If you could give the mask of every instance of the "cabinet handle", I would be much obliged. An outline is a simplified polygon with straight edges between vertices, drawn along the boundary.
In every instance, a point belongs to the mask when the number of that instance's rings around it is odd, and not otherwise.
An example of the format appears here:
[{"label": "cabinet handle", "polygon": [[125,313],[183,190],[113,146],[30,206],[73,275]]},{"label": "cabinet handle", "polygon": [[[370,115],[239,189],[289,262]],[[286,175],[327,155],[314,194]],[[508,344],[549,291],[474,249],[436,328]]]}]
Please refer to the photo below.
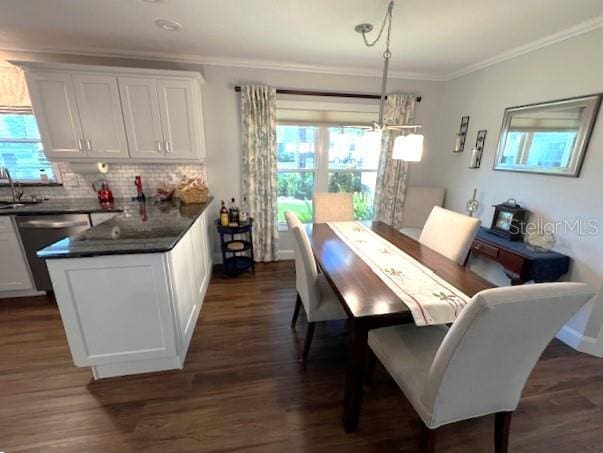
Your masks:
[{"label": "cabinet handle", "polygon": [[80,152],[84,152],[85,151],[84,144],[84,140],[80,138],[77,142],[78,149]]},{"label": "cabinet handle", "polygon": [[88,151],[92,151],[92,143],[90,139],[87,139],[86,141],[87,149]]},{"label": "cabinet handle", "polygon": [[157,151],[161,153],[162,151],[163,153],[162,145],[162,141],[160,140],[158,140],[156,141]]},{"label": "cabinet handle", "polygon": [[171,153],[171,146],[169,141],[167,140],[165,140],[165,148],[167,153]]}]

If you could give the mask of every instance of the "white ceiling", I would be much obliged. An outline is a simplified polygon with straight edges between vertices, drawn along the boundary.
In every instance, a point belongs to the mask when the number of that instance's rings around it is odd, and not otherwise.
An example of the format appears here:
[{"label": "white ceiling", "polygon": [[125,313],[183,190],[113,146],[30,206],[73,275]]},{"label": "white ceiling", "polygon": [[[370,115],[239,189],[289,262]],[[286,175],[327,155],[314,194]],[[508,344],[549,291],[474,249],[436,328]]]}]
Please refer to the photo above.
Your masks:
[{"label": "white ceiling", "polygon": [[[365,74],[379,74],[383,47],[366,48],[352,27],[361,21],[380,25],[388,0],[161,0],[155,3],[139,0],[0,0],[0,49],[134,56],[261,67],[279,67]],[[580,32],[603,26],[603,0],[397,0],[394,10],[391,69],[395,75],[422,78],[443,79]],[[153,22],[159,18],[175,20],[185,26],[181,32],[166,32],[156,27]]]}]

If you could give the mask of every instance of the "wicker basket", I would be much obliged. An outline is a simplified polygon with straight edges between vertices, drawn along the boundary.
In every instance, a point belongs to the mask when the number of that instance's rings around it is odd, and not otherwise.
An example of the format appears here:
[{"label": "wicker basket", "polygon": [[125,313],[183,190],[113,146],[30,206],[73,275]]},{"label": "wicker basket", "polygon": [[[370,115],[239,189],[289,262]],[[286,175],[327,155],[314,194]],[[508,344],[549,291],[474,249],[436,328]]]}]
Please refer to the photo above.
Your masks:
[{"label": "wicker basket", "polygon": [[208,200],[209,193],[208,189],[191,188],[184,191],[178,191],[179,197],[182,203],[187,204],[206,203]]}]

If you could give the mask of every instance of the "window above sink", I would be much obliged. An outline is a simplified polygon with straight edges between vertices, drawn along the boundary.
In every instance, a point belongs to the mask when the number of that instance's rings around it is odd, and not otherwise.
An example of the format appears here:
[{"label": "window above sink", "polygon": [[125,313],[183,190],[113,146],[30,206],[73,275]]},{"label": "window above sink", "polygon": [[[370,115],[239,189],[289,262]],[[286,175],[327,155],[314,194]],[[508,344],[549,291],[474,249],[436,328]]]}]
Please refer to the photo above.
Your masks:
[{"label": "window above sink", "polygon": [[[61,183],[60,174],[55,165],[48,161],[44,153],[37,124],[31,108],[27,107],[0,107],[0,165],[8,168],[15,183],[20,183],[26,185],[56,185]],[[0,178],[0,186],[8,185],[8,180]],[[46,174],[47,181],[42,180],[41,174]]]}]

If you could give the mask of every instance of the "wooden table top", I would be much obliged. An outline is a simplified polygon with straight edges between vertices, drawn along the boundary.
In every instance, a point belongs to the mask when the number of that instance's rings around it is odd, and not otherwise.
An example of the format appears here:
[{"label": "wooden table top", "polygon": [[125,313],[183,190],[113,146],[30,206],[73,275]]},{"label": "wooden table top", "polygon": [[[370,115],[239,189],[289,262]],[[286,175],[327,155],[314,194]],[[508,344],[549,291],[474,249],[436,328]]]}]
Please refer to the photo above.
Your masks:
[{"label": "wooden table top", "polygon": [[[371,269],[368,265],[347,246],[330,228],[327,224],[316,224],[306,226],[315,257],[341,302],[349,317],[358,318],[370,316],[395,315],[412,318],[408,308]],[[471,297],[480,291],[491,288],[495,286],[475,273],[414,240],[382,222],[372,222],[369,226],[372,230],[433,271],[443,279]]]}]

